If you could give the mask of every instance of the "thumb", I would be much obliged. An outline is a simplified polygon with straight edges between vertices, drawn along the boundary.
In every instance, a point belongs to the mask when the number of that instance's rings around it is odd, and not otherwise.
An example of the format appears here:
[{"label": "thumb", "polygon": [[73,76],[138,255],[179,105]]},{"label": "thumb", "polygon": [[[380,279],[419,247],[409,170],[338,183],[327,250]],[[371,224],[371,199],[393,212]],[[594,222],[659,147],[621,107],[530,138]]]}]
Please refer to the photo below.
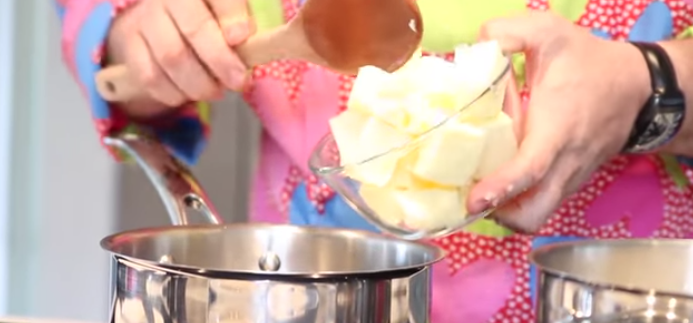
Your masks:
[{"label": "thumb", "polygon": [[526,137],[522,141],[518,151],[514,158],[502,166],[499,170],[483,179],[473,187],[469,194],[467,206],[470,214],[476,214],[503,204],[534,187],[544,178],[552,166],[560,148],[555,139],[535,131],[536,132],[528,132]]},{"label": "thumb", "polygon": [[511,54],[528,51],[532,48],[537,40],[539,35],[545,34],[546,26],[551,24],[548,20],[554,19],[551,14],[540,11],[529,11],[529,12],[514,16],[494,19],[488,21],[481,27],[479,36],[480,40],[497,40],[504,53]]},{"label": "thumb", "polygon": [[243,42],[251,35],[255,32],[255,25],[248,8],[247,0],[205,0],[216,17],[225,39],[229,46],[234,46]]},{"label": "thumb", "polygon": [[546,222],[546,221],[556,208],[558,208],[561,202],[563,189],[560,175],[557,167],[552,167],[548,175],[533,187],[501,205],[490,215],[500,224],[517,232],[530,233],[536,233]]}]

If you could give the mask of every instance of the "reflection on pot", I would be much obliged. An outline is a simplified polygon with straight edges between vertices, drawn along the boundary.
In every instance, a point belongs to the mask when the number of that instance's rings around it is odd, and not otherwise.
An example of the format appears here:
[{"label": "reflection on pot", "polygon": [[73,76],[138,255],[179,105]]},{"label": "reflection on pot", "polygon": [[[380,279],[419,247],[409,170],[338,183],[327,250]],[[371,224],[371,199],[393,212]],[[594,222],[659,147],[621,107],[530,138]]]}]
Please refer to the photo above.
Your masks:
[{"label": "reflection on pot", "polygon": [[261,322],[272,323],[386,323],[425,323],[428,315],[428,283],[431,272],[426,268],[411,275],[395,279],[370,280],[346,279],[342,281],[304,282],[257,280],[212,279],[203,277],[180,275],[157,271],[150,268],[138,268],[136,264],[119,258],[115,268],[118,276],[113,305],[112,323],[253,323]]}]

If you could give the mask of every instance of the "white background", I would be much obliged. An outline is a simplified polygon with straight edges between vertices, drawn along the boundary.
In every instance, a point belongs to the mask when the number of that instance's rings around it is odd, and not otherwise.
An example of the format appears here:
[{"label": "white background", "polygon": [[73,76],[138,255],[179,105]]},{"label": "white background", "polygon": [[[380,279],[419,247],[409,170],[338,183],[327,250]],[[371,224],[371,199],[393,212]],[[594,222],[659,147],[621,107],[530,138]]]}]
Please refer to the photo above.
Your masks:
[{"label": "white background", "polygon": [[13,52],[9,50],[2,50],[9,48],[12,42],[13,8],[13,1],[0,1],[0,313],[5,313],[7,309],[8,273],[9,257],[7,245],[8,229],[9,224],[8,219],[9,208],[8,203],[9,173],[9,147],[11,131],[10,132],[11,104],[10,93],[11,75],[8,71],[11,65]]},{"label": "white background", "polygon": [[50,0],[1,0],[0,5],[0,238],[0,312],[16,315],[70,318],[105,322],[108,302],[108,257],[98,246],[99,239],[112,231],[116,187],[115,166],[101,150],[89,120],[86,104],[76,86],[70,79],[60,57],[60,26]]}]

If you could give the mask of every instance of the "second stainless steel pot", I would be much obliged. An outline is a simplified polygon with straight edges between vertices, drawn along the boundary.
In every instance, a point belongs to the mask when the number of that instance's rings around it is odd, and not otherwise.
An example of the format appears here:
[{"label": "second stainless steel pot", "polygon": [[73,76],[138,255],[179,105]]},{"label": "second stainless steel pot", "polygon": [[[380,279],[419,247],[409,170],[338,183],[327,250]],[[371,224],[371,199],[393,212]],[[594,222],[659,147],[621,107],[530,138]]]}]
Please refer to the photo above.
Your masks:
[{"label": "second stainless steel pot", "polygon": [[621,240],[594,240],[562,243],[541,247],[531,254],[530,259],[537,267],[537,323],[561,323],[578,322],[601,323],[619,322],[686,323],[693,322],[693,240],[681,240],[625,239]]},{"label": "second stainless steel pot", "polygon": [[121,149],[136,160],[155,185],[174,224],[189,224],[188,210],[196,210],[213,225],[194,225],[137,230],[115,234],[102,240],[102,247],[113,253],[113,295],[111,323],[198,323],[215,322],[378,323],[423,323],[428,321],[430,309],[430,266],[444,257],[441,250],[429,245],[396,239],[361,231],[264,224],[219,225],[222,221],[195,178],[157,142],[130,135],[106,140],[107,144]]}]

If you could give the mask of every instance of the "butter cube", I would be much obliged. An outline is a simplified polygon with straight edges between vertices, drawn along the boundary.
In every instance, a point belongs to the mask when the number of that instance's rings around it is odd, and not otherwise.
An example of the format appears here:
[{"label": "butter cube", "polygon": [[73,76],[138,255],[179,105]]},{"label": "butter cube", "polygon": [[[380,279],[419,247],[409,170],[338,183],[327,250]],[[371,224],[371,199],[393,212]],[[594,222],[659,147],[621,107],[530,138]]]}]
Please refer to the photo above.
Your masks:
[{"label": "butter cube", "polygon": [[377,118],[370,118],[360,130],[359,147],[359,156],[364,157],[357,162],[363,162],[356,165],[349,171],[349,175],[362,182],[378,186],[383,186],[390,181],[399,160],[406,153],[403,151],[390,151],[393,149],[407,144],[411,139],[410,135],[398,130]]},{"label": "butter cube", "polygon": [[358,111],[352,110],[346,110],[329,120],[329,125],[336,144],[339,149],[340,159],[342,165],[350,164],[361,161],[364,157],[361,145],[361,133],[369,119],[368,115]]},{"label": "butter cube", "polygon": [[454,64],[441,58],[428,56],[421,59],[421,67],[420,74],[417,78],[419,86],[419,91],[430,97],[455,95],[462,89],[460,86],[463,78]]},{"label": "butter cube", "polygon": [[475,180],[479,180],[495,171],[501,166],[514,157],[517,152],[518,146],[517,140],[514,132],[512,119],[506,114],[501,112],[497,117],[483,124],[482,126],[486,133],[486,138],[478,168],[474,175]]},{"label": "butter cube", "polygon": [[430,134],[421,144],[417,161],[414,166],[413,173],[426,180],[444,185],[455,186],[462,186],[470,184],[476,171],[478,170],[485,144],[486,135],[484,130],[467,124],[447,124]]},{"label": "butter cube", "polygon": [[401,67],[392,74],[397,75],[401,75],[406,73],[411,70],[415,70],[417,67],[420,60],[423,56],[421,48],[420,48],[415,51],[410,59]]},{"label": "butter cube", "polygon": [[396,189],[405,189],[415,187],[417,186],[417,180],[413,174],[411,170],[413,166],[416,161],[418,155],[418,151],[412,151],[405,155],[398,161],[392,176],[389,182],[385,186],[389,188]]},{"label": "butter cube", "polygon": [[409,114],[407,110],[403,108],[402,102],[393,99],[385,98],[380,98],[371,102],[370,109],[370,113],[384,122],[395,128],[400,129],[407,127],[410,121]]},{"label": "butter cube", "polygon": [[508,59],[504,56],[497,41],[481,42],[471,46],[460,46],[455,49],[455,64],[461,76],[461,87],[463,90],[459,100],[469,103],[478,98],[472,105],[466,108],[463,113],[466,118],[474,120],[482,120],[494,117],[502,111],[504,95],[508,77],[506,76],[492,88],[492,93],[483,94],[503,72],[509,63]]},{"label": "butter cube", "polygon": [[410,94],[403,102],[403,109],[407,112],[409,120],[405,128],[406,132],[416,135],[419,135],[432,129],[446,120],[455,113],[448,109],[432,106],[430,98],[420,94]]},{"label": "butter cube", "polygon": [[395,198],[395,190],[364,184],[359,189],[359,194],[365,203],[375,214],[380,220],[387,224],[394,226],[400,225],[404,219],[404,211],[403,211]]},{"label": "butter cube", "polygon": [[415,149],[404,156],[400,159],[390,180],[385,186],[386,187],[399,190],[418,189],[447,188],[440,184],[424,180],[413,174],[412,170],[418,158],[418,150]]},{"label": "butter cube", "polygon": [[402,190],[395,193],[395,198],[404,214],[404,222],[405,226],[412,229],[427,230],[436,230],[459,224],[467,214],[464,200],[459,190],[453,189]]},{"label": "butter cube", "polygon": [[358,72],[357,77],[354,81],[349,99],[347,103],[348,107],[363,102],[367,103],[379,96],[380,89],[386,84],[392,82],[392,75],[377,67],[373,66],[362,66]]},{"label": "butter cube", "polygon": [[507,58],[503,55],[501,48],[497,41],[488,41],[484,42],[480,42],[470,46],[461,45],[456,48],[454,62],[456,67],[465,72],[465,75],[473,76],[479,84],[483,85],[484,88],[489,86],[503,71],[509,62]]},{"label": "butter cube", "polygon": [[493,118],[503,111],[503,107],[508,78],[506,77],[497,84],[489,88],[489,91],[482,94],[485,89],[479,93],[480,97],[472,99],[473,103],[465,108],[461,114],[461,120],[464,121],[474,122],[485,121]]},{"label": "butter cube", "polygon": [[455,76],[455,65],[442,58],[431,56],[426,56],[420,58],[415,61],[409,63],[406,67],[397,71],[392,74],[397,81],[392,84],[408,84],[411,89],[418,93],[427,93],[432,92],[441,93],[448,92],[454,88],[454,84],[451,83],[451,79]]},{"label": "butter cube", "polygon": [[402,88],[400,82],[387,72],[376,67],[370,66],[365,66],[360,69],[357,77],[352,88],[347,106],[349,110],[358,110],[362,112],[379,118],[395,127],[405,127],[408,119],[406,111],[402,108],[401,99],[407,95],[407,89]]}]

